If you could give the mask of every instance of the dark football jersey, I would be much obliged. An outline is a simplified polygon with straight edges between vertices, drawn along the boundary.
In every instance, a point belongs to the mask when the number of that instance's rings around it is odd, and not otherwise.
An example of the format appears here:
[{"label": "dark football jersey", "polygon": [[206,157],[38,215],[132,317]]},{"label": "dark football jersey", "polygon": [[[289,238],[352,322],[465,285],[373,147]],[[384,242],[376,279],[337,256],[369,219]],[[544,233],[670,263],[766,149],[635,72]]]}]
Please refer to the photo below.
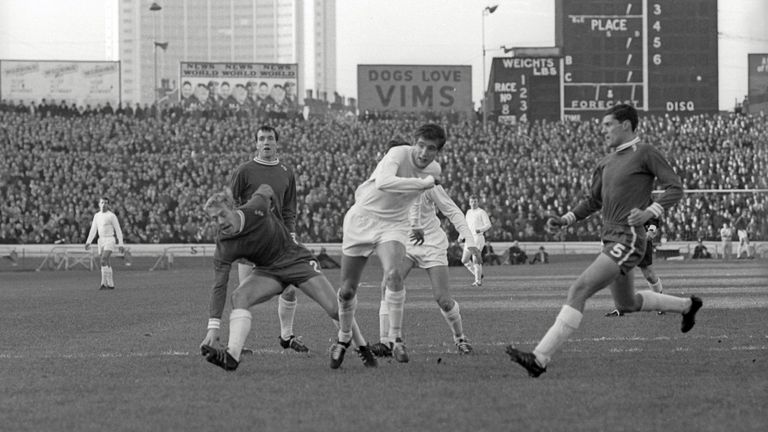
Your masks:
[{"label": "dark football jersey", "polygon": [[244,219],[244,225],[239,233],[231,235],[218,235],[216,241],[216,250],[214,254],[214,260],[224,263],[231,263],[242,258],[258,266],[267,267],[279,260],[280,256],[289,250],[299,246],[292,239],[287,229],[274,213],[270,212],[270,202],[260,195],[256,195],[244,205],[237,209]]},{"label": "dark football jersey", "polygon": [[261,184],[269,184],[274,191],[274,205],[273,210],[286,226],[289,232],[295,232],[295,222],[297,209],[295,177],[293,171],[284,164],[268,165],[251,160],[240,165],[231,176],[230,184],[236,205],[242,205],[249,201],[252,195]]},{"label": "dark football jersey", "polygon": [[[612,152],[600,161],[593,173],[591,186],[586,198],[575,207],[573,212],[577,219],[583,219],[602,208],[603,225],[619,225],[628,226],[628,216],[633,208],[645,209],[649,202],[654,201],[666,210],[679,201],[683,194],[682,182],[659,150],[649,144],[637,143],[621,150]],[[651,196],[655,183],[665,191],[654,200]]]},{"label": "dark football jersey", "polygon": [[209,312],[211,318],[221,318],[225,306],[227,287],[232,263],[240,259],[245,259],[259,267],[269,267],[274,264],[279,264],[281,257],[303,247],[293,241],[289,232],[282,222],[270,209],[269,200],[259,194],[251,198],[246,204],[237,209],[244,222],[242,229],[239,233],[228,235],[217,234],[216,247],[213,258],[215,278]]}]

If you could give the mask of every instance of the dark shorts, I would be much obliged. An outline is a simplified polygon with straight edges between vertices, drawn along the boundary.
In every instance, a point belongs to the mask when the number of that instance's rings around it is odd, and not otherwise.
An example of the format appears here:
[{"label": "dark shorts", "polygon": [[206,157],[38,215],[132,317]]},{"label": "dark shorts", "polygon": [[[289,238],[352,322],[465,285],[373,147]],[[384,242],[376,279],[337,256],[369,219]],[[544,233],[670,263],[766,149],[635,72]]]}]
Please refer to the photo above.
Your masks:
[{"label": "dark shorts", "polygon": [[639,263],[637,267],[643,268],[650,267],[653,263],[653,245],[652,240],[647,240],[646,248],[643,257]]},{"label": "dark shorts", "polygon": [[619,265],[622,274],[627,274],[631,269],[640,264],[645,254],[647,241],[645,231],[641,228],[625,226],[611,226],[604,227],[602,235],[603,246],[602,253],[610,258]]},{"label": "dark shorts", "polygon": [[320,269],[320,266],[315,257],[305,247],[299,247],[283,255],[278,261],[267,267],[254,266],[253,273],[259,276],[274,279],[284,287],[291,285],[297,286],[315,277],[323,274]]}]

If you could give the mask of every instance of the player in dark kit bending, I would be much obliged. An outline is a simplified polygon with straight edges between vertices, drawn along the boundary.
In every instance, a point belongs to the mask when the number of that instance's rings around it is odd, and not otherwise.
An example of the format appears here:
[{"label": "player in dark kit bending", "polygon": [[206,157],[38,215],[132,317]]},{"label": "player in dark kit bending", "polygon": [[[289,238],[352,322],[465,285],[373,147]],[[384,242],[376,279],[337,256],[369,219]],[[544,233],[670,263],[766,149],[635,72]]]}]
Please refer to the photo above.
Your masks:
[{"label": "player in dark kit bending", "polygon": [[[228,345],[226,349],[213,346],[207,341],[217,341],[219,329],[210,327],[200,350],[208,361],[227,370],[234,370],[238,367],[243,346],[251,327],[252,316],[249,308],[280,294],[289,285],[296,286],[319,304],[338,325],[338,306],[334,289],[321,271],[315,257],[304,247],[294,242],[285,226],[270,209],[273,189],[265,184],[260,186],[245,205],[235,208],[230,194],[224,192],[216,193],[207,200],[204,210],[219,227],[214,256],[215,283],[213,287],[210,308],[210,319],[220,319],[225,306],[227,286],[232,263],[240,259],[245,259],[254,264],[250,274],[242,280],[233,293]],[[358,347],[358,352],[366,367],[375,367],[377,363],[361,334],[355,321],[353,327],[353,338]]]}]

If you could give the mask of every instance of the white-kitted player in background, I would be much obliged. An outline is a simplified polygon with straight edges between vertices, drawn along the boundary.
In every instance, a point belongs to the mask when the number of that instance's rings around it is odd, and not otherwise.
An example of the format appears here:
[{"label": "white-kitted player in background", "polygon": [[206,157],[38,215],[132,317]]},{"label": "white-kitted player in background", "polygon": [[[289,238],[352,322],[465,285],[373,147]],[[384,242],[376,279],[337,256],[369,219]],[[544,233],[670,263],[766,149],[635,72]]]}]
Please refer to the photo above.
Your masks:
[{"label": "white-kitted player in background", "polygon": [[89,234],[85,243],[85,249],[89,250],[92,242],[98,232],[98,251],[100,260],[101,278],[100,290],[115,289],[110,257],[117,246],[122,252],[124,246],[123,235],[117,216],[113,212],[109,210],[109,198],[101,198],[99,202],[100,211],[94,215]]},{"label": "white-kitted player in background", "polygon": [[[489,216],[486,211],[479,207],[479,201],[477,195],[471,195],[469,200],[470,208],[466,213],[465,217],[470,230],[473,235],[474,245],[478,250],[482,251],[485,244],[485,240],[484,233],[492,227]],[[473,275],[475,279],[472,286],[481,286],[483,277],[482,257],[473,253],[470,249],[470,242],[465,243],[462,258],[462,262]],[[461,242],[462,237],[458,238]]]}]

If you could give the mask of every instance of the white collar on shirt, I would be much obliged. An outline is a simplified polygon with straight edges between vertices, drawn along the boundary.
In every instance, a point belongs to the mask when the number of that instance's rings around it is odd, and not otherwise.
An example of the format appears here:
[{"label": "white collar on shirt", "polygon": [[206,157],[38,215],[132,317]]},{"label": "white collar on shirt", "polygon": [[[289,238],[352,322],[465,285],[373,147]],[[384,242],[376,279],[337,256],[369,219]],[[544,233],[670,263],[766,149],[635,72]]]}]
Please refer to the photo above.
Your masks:
[{"label": "white collar on shirt", "polygon": [[628,142],[627,142],[616,147],[615,152],[619,152],[627,148],[632,147],[634,148],[640,141],[640,138],[636,136],[636,137]]},{"label": "white collar on shirt", "polygon": [[275,159],[274,161],[266,161],[261,159],[257,156],[252,160],[260,164],[270,166],[274,166],[278,164],[279,163],[279,159]]}]

